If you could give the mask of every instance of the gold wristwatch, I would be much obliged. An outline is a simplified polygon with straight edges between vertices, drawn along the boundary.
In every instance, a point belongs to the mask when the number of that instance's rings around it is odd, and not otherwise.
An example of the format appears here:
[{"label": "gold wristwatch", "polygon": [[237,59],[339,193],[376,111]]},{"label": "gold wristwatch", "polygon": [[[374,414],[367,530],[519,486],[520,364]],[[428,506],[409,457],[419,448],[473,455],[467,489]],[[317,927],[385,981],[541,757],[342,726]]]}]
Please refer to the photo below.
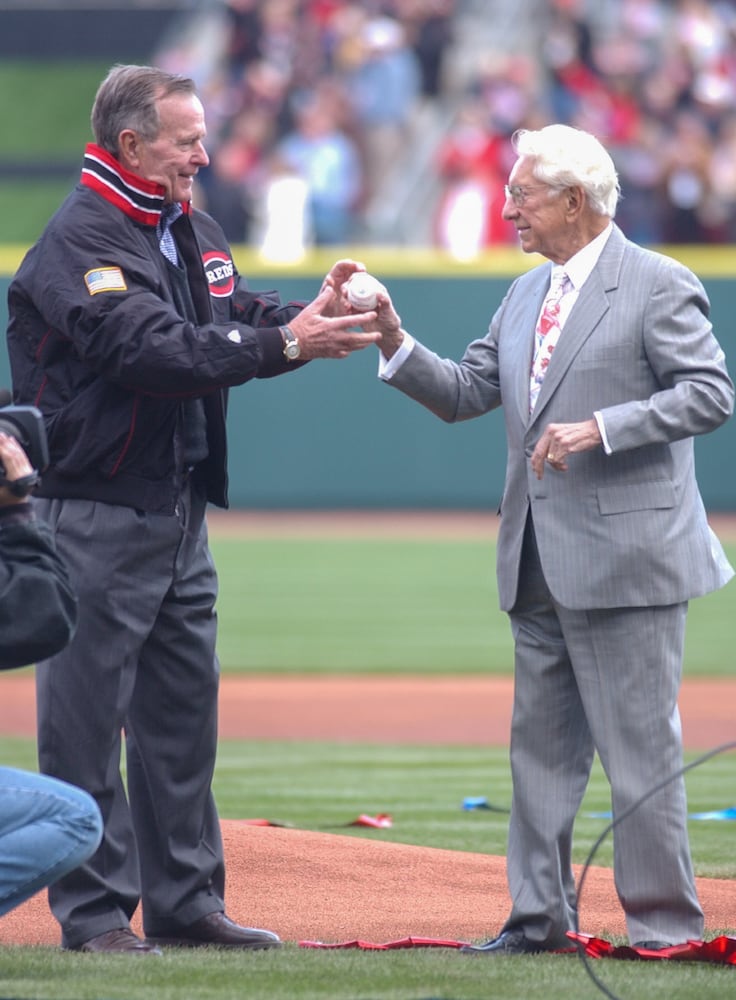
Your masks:
[{"label": "gold wristwatch", "polygon": [[280,326],[280,330],[284,343],[283,354],[288,361],[293,361],[299,359],[301,352],[301,348],[298,340],[288,325]]}]

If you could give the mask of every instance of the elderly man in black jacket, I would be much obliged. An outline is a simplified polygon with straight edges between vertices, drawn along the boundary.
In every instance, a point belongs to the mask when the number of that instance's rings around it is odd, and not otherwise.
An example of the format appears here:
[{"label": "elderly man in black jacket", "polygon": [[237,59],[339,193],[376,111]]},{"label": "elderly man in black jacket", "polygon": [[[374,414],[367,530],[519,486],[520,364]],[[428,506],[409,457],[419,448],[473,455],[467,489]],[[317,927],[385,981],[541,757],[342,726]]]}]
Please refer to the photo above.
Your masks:
[{"label": "elderly man in black jacket", "polygon": [[[347,260],[333,265],[313,303],[283,305],[275,292],[254,293],[238,273],[221,228],[191,204],[194,177],[207,162],[204,112],[191,81],[150,67],[117,66],[101,84],[91,115],[96,140],[86,150],[81,179],[22,263],[9,291],[8,347],[16,402],[37,404],[46,418],[51,462],[38,495],[43,515],[53,527],[80,599],[79,625],[71,647],[37,670],[40,762],[42,770],[89,789],[102,808],[106,827],[101,848],[88,865],[54,887],[50,897],[66,949],[154,954],[161,945],[269,948],[280,945],[276,933],[236,924],[224,914],[225,867],[218,816],[211,791],[217,740],[216,576],[207,540],[205,505],[228,506],[225,421],[228,387],[283,374],[314,358],[341,358],[378,340],[378,333],[354,332],[377,315],[349,316],[339,293],[359,265]],[[133,934],[129,920],[141,900],[146,941]],[[127,789],[120,774],[121,730],[126,734]],[[249,447],[258,445],[258,425],[242,428]]]}]

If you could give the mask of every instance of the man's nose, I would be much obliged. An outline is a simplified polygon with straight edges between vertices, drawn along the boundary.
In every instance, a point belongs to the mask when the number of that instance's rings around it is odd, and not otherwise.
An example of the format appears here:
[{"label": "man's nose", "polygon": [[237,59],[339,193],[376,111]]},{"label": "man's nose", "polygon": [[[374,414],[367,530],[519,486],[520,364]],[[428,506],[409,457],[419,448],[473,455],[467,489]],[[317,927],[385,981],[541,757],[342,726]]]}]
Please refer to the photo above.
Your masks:
[{"label": "man's nose", "polygon": [[507,221],[511,221],[517,217],[519,213],[519,208],[509,194],[505,198],[502,210],[502,218]]}]

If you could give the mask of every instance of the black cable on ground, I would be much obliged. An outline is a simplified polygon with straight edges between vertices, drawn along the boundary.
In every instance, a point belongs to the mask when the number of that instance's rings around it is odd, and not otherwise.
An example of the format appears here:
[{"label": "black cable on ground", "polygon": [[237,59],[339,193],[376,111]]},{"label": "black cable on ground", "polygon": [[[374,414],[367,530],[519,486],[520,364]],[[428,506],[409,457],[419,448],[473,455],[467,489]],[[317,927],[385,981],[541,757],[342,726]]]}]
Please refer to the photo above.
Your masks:
[{"label": "black cable on ground", "polygon": [[[577,888],[577,904],[575,912],[575,933],[579,934],[579,924],[578,915],[583,887],[588,870],[599,848],[608,835],[647,800],[660,791],[670,783],[719,754],[736,748],[736,741],[721,745],[705,753],[666,778],[645,793],[606,826],[593,845],[583,866]],[[581,942],[577,942],[578,955],[588,975],[601,992],[610,1000],[622,1000],[611,992],[592,970],[591,963]]]}]

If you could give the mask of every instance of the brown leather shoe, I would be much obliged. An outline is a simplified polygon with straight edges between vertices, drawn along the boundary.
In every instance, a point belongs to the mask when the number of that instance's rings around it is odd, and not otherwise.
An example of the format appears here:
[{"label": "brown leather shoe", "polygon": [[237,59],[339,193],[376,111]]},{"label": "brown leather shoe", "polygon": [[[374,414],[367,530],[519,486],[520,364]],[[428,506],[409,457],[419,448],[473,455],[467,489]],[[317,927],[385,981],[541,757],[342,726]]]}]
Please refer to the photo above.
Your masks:
[{"label": "brown leather shoe", "polygon": [[240,926],[221,912],[214,912],[204,916],[188,926],[174,930],[169,934],[147,936],[146,943],[155,946],[182,947],[186,948],[210,946],[224,948],[235,948],[256,950],[280,947],[281,942],[278,936],[270,931]]},{"label": "brown leather shoe", "polygon": [[162,955],[160,949],[136,936],[130,928],[117,928],[96,936],[84,942],[74,950],[98,953],[121,953],[141,955]]}]

